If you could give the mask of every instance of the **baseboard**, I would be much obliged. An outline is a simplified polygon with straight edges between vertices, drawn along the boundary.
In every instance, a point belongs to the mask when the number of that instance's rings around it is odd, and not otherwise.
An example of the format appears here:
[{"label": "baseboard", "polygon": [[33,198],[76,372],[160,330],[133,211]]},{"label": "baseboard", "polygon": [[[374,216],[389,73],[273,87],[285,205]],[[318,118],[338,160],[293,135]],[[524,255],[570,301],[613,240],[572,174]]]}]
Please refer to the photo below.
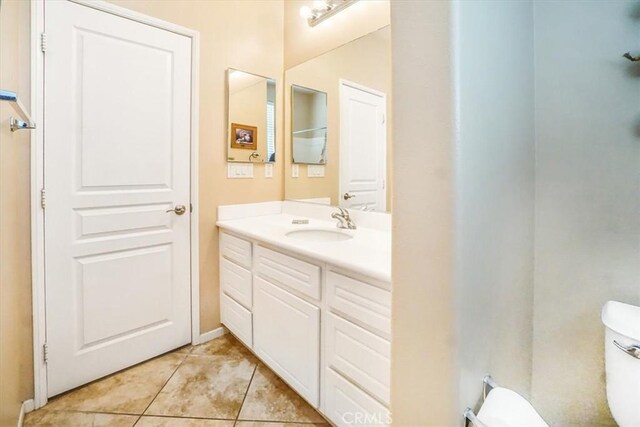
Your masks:
[{"label": "baseboard", "polygon": [[18,417],[17,427],[22,427],[24,422],[25,415],[28,413],[33,411],[35,407],[35,403],[33,399],[30,399],[23,402],[20,408],[19,419]]},{"label": "baseboard", "polygon": [[222,326],[220,327],[200,335],[200,344],[203,344],[214,339],[222,336],[226,334],[227,332],[226,328]]}]

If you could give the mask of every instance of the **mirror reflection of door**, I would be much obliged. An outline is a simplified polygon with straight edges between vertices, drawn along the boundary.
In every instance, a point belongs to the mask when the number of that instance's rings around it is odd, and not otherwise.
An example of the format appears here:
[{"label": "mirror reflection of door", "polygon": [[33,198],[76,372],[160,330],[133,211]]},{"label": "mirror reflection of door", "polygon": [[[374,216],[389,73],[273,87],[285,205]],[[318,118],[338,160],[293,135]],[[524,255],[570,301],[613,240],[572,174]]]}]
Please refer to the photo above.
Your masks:
[{"label": "mirror reflection of door", "polygon": [[360,85],[342,80],[340,84],[340,197],[339,204],[343,207],[384,212],[386,208],[386,147],[387,143],[386,132],[386,95],[382,93]]}]

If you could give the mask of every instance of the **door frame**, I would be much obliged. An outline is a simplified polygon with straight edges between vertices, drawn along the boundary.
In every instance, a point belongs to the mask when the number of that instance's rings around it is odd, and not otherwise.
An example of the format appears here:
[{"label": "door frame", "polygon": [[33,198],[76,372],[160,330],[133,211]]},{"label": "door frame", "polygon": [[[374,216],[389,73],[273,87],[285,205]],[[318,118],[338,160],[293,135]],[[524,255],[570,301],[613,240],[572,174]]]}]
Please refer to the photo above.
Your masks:
[{"label": "door frame", "polygon": [[[199,32],[100,0],[66,0],[78,4],[191,38],[191,61],[190,186],[190,201],[192,208],[190,230],[190,242],[191,264],[190,268],[191,308],[191,341],[194,345],[200,342],[199,250],[199,177],[198,170],[199,136]],[[35,409],[45,406],[48,400],[47,373],[44,348],[46,341],[46,326],[44,224],[44,211],[41,207],[41,190],[44,186],[44,128],[39,125],[32,133],[30,142],[31,150],[30,168],[31,178],[31,235],[32,257],[31,261],[32,283],[34,394]],[[32,116],[36,124],[42,124],[44,115],[44,54],[41,47],[47,43],[41,39],[45,27],[44,2],[50,0],[31,0],[31,45],[30,96]]]},{"label": "door frame", "polygon": [[[387,207],[388,175],[388,163],[387,159],[388,143],[388,126],[387,97],[386,93],[362,85],[345,79],[339,79],[339,86],[338,90],[339,96],[339,110],[341,114],[344,101],[342,87],[350,87],[382,98],[385,106],[383,127],[384,131],[384,142],[381,153],[381,157],[384,162],[384,174],[383,178],[384,186],[384,196],[382,199],[382,204],[385,212]],[[338,178],[339,190],[337,202],[340,205],[344,192],[342,180],[343,172],[345,165],[343,161],[344,157],[344,151],[343,144],[340,142],[339,147],[340,158],[339,163],[339,174]],[[340,137],[340,141],[344,141],[344,129],[342,125],[342,117],[340,117],[339,127]]]}]

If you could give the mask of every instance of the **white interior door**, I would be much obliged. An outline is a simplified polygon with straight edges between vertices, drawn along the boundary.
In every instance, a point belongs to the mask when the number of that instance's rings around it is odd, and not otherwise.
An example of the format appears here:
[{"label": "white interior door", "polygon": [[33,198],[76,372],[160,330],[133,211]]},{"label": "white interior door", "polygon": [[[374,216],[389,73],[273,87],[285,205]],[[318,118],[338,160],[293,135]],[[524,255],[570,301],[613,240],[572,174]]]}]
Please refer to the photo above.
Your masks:
[{"label": "white interior door", "polygon": [[343,81],[340,88],[340,205],[344,207],[382,211],[386,210],[386,99],[385,94]]},{"label": "white interior door", "polygon": [[[55,395],[190,342],[190,131],[191,39],[186,37],[68,1],[47,1],[45,5],[47,48],[45,56],[45,126],[44,130],[46,206],[45,213],[45,257],[48,396]],[[165,211],[184,205],[186,212],[181,215]]]}]

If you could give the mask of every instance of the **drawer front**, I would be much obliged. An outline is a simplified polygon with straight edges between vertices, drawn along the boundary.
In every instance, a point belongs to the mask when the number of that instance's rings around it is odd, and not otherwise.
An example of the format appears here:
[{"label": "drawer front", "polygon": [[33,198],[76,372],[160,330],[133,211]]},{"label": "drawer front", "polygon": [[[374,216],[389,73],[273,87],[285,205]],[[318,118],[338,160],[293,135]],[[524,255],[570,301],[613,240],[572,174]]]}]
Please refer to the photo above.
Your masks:
[{"label": "drawer front", "polygon": [[312,298],[318,300],[320,299],[321,275],[321,269],[319,266],[267,249],[263,247],[257,246],[255,251],[256,263],[256,270],[257,274],[277,284],[288,287]]},{"label": "drawer front", "polygon": [[220,254],[246,268],[251,268],[252,264],[252,255],[251,244],[252,243],[223,232],[220,235]]},{"label": "drawer front", "polygon": [[220,259],[220,284],[223,291],[245,307],[250,310],[252,306],[252,275],[250,271],[233,263],[222,257]]},{"label": "drawer front", "polygon": [[337,427],[356,426],[378,426],[391,424],[390,414],[388,409],[370,396],[352,384],[342,376],[328,367],[325,372],[325,389],[323,395],[323,412]]},{"label": "drawer front", "polygon": [[227,295],[223,294],[221,296],[221,320],[224,325],[247,346],[251,348],[253,344],[252,317],[251,313]]},{"label": "drawer front", "polygon": [[254,317],[255,321],[254,340],[254,351],[264,360],[268,366],[278,374],[315,407],[319,406],[319,380],[320,370],[319,366],[320,348],[320,309],[279,287],[271,284],[258,277],[254,277]]},{"label": "drawer front", "polygon": [[391,295],[389,291],[377,287],[329,270],[327,274],[327,298],[329,306],[333,311],[338,312],[344,317],[373,331],[380,334],[386,338],[391,338]]},{"label": "drawer front", "polygon": [[328,365],[384,403],[389,405],[390,395],[390,342],[356,325],[331,313],[327,317],[327,338],[325,343]]}]

